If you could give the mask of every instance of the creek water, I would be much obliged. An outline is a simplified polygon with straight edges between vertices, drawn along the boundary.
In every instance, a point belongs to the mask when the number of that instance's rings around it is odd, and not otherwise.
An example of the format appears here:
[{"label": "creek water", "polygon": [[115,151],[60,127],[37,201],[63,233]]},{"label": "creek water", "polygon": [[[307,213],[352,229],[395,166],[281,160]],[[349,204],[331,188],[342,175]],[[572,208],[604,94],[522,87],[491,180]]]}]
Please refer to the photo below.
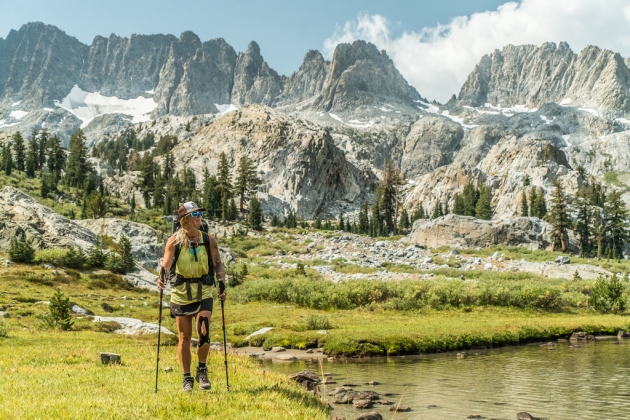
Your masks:
[{"label": "creek water", "polygon": [[[465,419],[475,414],[487,419],[515,419],[518,412],[525,411],[536,417],[548,419],[630,419],[630,340],[615,345],[615,339],[584,343],[559,343],[554,347],[531,345],[480,351],[465,351],[465,358],[458,358],[454,352],[435,355],[341,360],[317,362],[302,361],[291,363],[265,362],[264,368],[288,375],[306,369],[319,373],[332,373],[336,384],[319,386],[333,408],[332,417],[354,419],[367,411],[377,411],[386,419]],[[370,410],[359,410],[350,405],[333,404],[327,392],[345,383],[357,384],[356,390],[369,390],[392,394],[383,399],[411,407],[411,411],[392,413],[387,405],[376,405]],[[364,385],[370,381],[380,382],[375,386]]]}]

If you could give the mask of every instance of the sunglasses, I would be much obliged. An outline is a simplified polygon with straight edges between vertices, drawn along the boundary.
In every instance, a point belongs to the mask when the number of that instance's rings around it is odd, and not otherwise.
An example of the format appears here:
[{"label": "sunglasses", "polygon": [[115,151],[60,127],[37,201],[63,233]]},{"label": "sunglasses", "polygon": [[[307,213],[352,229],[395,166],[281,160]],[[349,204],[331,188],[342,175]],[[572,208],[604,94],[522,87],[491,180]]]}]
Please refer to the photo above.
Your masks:
[{"label": "sunglasses", "polygon": [[203,216],[203,212],[201,211],[194,211],[189,214],[193,217],[197,217],[197,216],[201,217]]}]

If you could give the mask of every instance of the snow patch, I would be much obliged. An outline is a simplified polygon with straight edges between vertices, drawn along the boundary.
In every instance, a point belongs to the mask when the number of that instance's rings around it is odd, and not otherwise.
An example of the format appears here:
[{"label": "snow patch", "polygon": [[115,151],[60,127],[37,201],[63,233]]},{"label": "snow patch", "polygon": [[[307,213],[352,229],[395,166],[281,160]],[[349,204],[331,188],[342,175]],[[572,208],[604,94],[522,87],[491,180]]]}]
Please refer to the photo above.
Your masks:
[{"label": "snow patch", "polygon": [[466,129],[471,129],[477,127],[479,126],[477,125],[470,125],[464,124],[464,120],[458,116],[450,115],[449,111],[443,111],[441,115],[442,115],[458,123],[463,127]]},{"label": "snow patch", "polygon": [[52,112],[54,110],[51,108],[43,108],[43,110],[48,112]]},{"label": "snow patch", "polygon": [[543,115],[540,115],[540,118],[546,123],[544,124],[549,124],[554,121],[556,117],[555,117],[552,119],[551,120],[547,117]]},{"label": "snow patch", "polygon": [[596,116],[599,116],[598,111],[594,110],[595,109],[583,108],[579,108],[580,111],[583,111],[588,112]]},{"label": "snow patch", "polygon": [[153,90],[148,90],[150,91],[145,91],[145,93],[153,95],[155,94],[155,91]]},{"label": "snow patch", "polygon": [[343,122],[343,120],[338,116],[334,114],[330,113],[329,112],[329,116],[336,120],[340,122]]},{"label": "snow patch", "polygon": [[381,107],[377,109],[381,110],[379,111],[386,112],[390,112],[393,110],[389,109],[388,109],[384,107]]},{"label": "snow patch", "polygon": [[571,144],[568,140],[570,139],[571,135],[562,135],[562,137],[564,140],[567,146],[570,146]]},{"label": "snow patch", "polygon": [[624,124],[630,125],[630,120],[629,120],[625,118],[616,118],[616,121],[620,122]]},{"label": "snow patch", "polygon": [[134,99],[126,100],[115,97],[102,96],[99,92],[88,92],[84,91],[75,85],[67,96],[62,101],[54,100],[55,106],[67,110],[82,121],[81,128],[85,127],[95,118],[101,115],[118,113],[132,116],[132,122],[137,123],[149,121],[152,119],[147,115],[157,107],[157,103],[151,98],[145,98],[141,96]]},{"label": "snow patch", "polygon": [[19,102],[16,102],[12,104],[11,103],[11,107],[14,107],[20,104],[22,101],[17,101]]},{"label": "snow patch", "polygon": [[376,123],[372,120],[368,121],[370,122],[365,123],[361,121],[357,120],[350,120],[346,125],[355,128],[368,128],[374,125]]},{"label": "snow patch", "polygon": [[216,114],[216,117],[219,117],[230,112],[239,110],[239,108],[232,104],[214,104],[218,111],[220,111]]},{"label": "snow patch", "polygon": [[7,124],[6,125],[5,120],[0,120],[0,128],[9,127],[11,127],[17,125],[18,123]]},{"label": "snow patch", "polygon": [[527,108],[527,106],[523,104],[518,104],[511,107],[502,107],[498,103],[496,107],[489,103],[486,103],[483,107],[497,110],[507,116],[511,116],[515,113],[527,113],[536,112],[539,108]]},{"label": "snow patch", "polygon": [[569,98],[566,98],[562,100],[559,104],[559,105],[564,106],[568,105],[573,101]]},{"label": "snow patch", "polygon": [[19,120],[21,119],[28,114],[28,112],[17,110],[19,111],[13,111],[10,113],[10,117],[15,118],[13,119]]},{"label": "snow patch", "polygon": [[439,112],[439,107],[432,105],[427,102],[421,101],[422,100],[417,100],[413,102],[421,103],[420,104],[424,107],[418,106],[418,108],[424,111],[429,113],[438,114]]}]

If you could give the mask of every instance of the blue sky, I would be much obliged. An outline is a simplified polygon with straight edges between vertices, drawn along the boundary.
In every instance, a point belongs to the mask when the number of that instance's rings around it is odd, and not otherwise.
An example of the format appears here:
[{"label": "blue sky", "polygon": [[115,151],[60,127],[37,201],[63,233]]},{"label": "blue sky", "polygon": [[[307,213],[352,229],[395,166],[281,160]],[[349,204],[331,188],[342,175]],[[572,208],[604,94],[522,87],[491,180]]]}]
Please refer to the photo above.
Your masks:
[{"label": "blue sky", "polygon": [[194,31],[203,41],[221,36],[238,51],[244,51],[250,41],[254,40],[259,43],[263,56],[270,65],[280,73],[288,75],[299,68],[305,53],[310,49],[322,50],[324,41],[346,22],[357,18],[359,13],[384,15],[393,22],[395,32],[400,33],[406,30],[415,31],[441,23],[448,23],[453,17],[494,9],[505,0],[444,0],[438,1],[329,0],[307,1],[285,0],[176,1],[158,0],[103,0],[99,1],[39,0],[2,1],[0,3],[0,37],[5,37],[11,29],[17,29],[26,22],[39,21],[54,25],[88,45],[96,35],[109,36],[112,32],[120,36],[128,36],[133,33],[149,34],[160,33],[169,33],[177,35],[186,30]]},{"label": "blue sky", "polygon": [[258,41],[263,56],[272,68],[287,76],[298,69],[308,49],[319,49],[329,60],[337,43],[364,39],[387,51],[399,71],[423,96],[443,102],[457,92],[481,57],[509,44],[517,45],[567,41],[576,54],[589,44],[619,52],[624,57],[630,57],[630,0],[522,0],[507,2],[503,0],[320,0],[316,1],[278,0],[183,1],[161,0],[103,0],[97,1],[59,0],[0,0],[0,38],[29,21],[40,21],[55,25],[88,45],[95,36],[166,33],[177,35],[186,30],[194,31],[203,41],[221,36],[238,51],[244,51],[251,40]]}]

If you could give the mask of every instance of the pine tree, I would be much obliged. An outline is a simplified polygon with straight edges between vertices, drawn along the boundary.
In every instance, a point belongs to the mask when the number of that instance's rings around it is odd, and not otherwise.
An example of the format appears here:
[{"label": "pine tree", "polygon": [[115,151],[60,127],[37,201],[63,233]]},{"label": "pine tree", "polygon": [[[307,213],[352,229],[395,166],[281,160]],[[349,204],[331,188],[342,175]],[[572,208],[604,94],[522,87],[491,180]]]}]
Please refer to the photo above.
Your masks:
[{"label": "pine tree", "polygon": [[61,146],[61,140],[56,136],[54,136],[48,140],[49,147],[48,152],[48,171],[56,173],[58,178],[61,179],[62,173],[66,166],[66,162],[67,158],[64,150]]},{"label": "pine tree", "polygon": [[153,161],[153,158],[149,152],[145,152],[142,157],[140,164],[141,178],[140,189],[144,195],[154,191],[155,187],[154,179],[155,171],[155,165]]},{"label": "pine tree", "polygon": [[25,171],[25,161],[26,157],[24,140],[20,132],[18,131],[12,135],[12,140],[13,150],[15,154],[15,169],[19,171]]},{"label": "pine tree", "polygon": [[569,215],[569,206],[567,197],[560,181],[556,180],[554,183],[554,188],[551,199],[551,207],[547,215],[548,222],[552,225],[552,232],[551,236],[552,246],[552,252],[556,246],[561,246],[562,252],[566,252],[567,248],[567,229],[571,229],[572,225],[571,219]]},{"label": "pine tree", "polygon": [[386,226],[384,234],[389,234],[389,232],[396,234],[397,224],[396,224],[398,208],[398,188],[402,183],[402,177],[398,168],[396,168],[391,160],[386,160],[383,172],[383,179],[377,188],[377,200],[379,203],[379,209],[381,213],[380,219],[384,222]]},{"label": "pine tree", "polygon": [[174,158],[171,152],[169,151],[166,155],[164,161],[164,163],[162,175],[163,178],[165,183],[168,183],[175,175],[174,162]]},{"label": "pine tree", "polygon": [[605,190],[603,186],[594,180],[591,180],[590,185],[590,205],[597,206],[603,208],[606,200]]},{"label": "pine tree", "polygon": [[217,179],[215,175],[209,175],[206,170],[204,177],[203,200],[203,206],[207,209],[208,216],[206,217],[211,219],[217,217],[221,217],[221,204],[222,204],[220,191],[218,188],[218,183]]},{"label": "pine tree", "polygon": [[237,171],[234,190],[236,195],[240,196],[240,201],[239,208],[242,215],[243,212],[243,207],[245,199],[253,192],[260,183],[260,179],[257,177],[255,164],[252,160],[246,157],[240,159]]},{"label": "pine tree", "polygon": [[321,229],[322,227],[322,222],[320,216],[317,216],[317,217],[314,222],[313,227],[316,229]]},{"label": "pine tree", "polygon": [[27,178],[34,178],[35,176],[35,162],[32,155],[31,156],[30,151],[27,155],[25,165],[25,173]]},{"label": "pine tree", "polygon": [[[50,136],[46,128],[42,128],[39,133],[38,150],[37,170],[42,171],[46,163],[46,159],[47,155],[50,156],[48,152],[49,144],[49,138]],[[59,149],[61,147],[59,141]],[[64,155],[64,163],[65,161],[65,153]],[[58,173],[59,177],[62,175]]]},{"label": "pine tree", "polygon": [[368,204],[364,201],[360,208],[358,219],[358,232],[361,234],[369,234],[369,225],[368,208]]},{"label": "pine tree", "polygon": [[440,205],[439,201],[436,200],[431,218],[434,219],[436,219],[441,216],[440,215],[441,212]]},{"label": "pine tree", "polygon": [[58,288],[50,300],[49,308],[49,312],[44,319],[50,328],[58,328],[64,331],[70,330],[74,324],[70,314],[70,307],[69,298],[64,296]]},{"label": "pine tree", "polygon": [[606,231],[605,220],[602,216],[602,210],[596,208],[592,215],[593,223],[593,243],[597,250],[596,255],[597,259],[601,259],[605,253],[606,243]]},{"label": "pine tree", "polygon": [[479,197],[476,204],[475,211],[476,218],[484,220],[490,220],[492,216],[491,203],[492,197],[491,193],[489,189],[485,184],[481,184],[479,188]]},{"label": "pine tree", "polygon": [[620,191],[614,190],[608,196],[605,205],[606,221],[606,229],[611,251],[611,257],[616,260],[623,258],[623,246],[630,238],[628,231],[628,213],[625,202],[621,198]]},{"label": "pine tree", "polygon": [[521,217],[529,217],[529,208],[527,200],[527,197],[525,192],[522,193],[521,208]]},{"label": "pine tree", "polygon": [[135,195],[132,191],[132,194],[130,202],[130,211],[132,215],[135,213],[136,203],[135,199]]},{"label": "pine tree", "polygon": [[463,191],[462,196],[464,203],[464,215],[476,217],[476,210],[477,202],[479,198],[481,192],[471,183],[473,182],[468,182],[465,186]]},{"label": "pine tree", "polygon": [[164,188],[165,187],[163,178],[158,168],[156,172],[156,176],[154,180],[153,199],[153,207],[157,208],[161,208],[165,205]]},{"label": "pine tree", "polygon": [[86,213],[87,217],[92,218],[100,218],[104,216],[107,211],[107,203],[105,199],[96,191],[92,191],[84,200],[86,204]]},{"label": "pine tree", "polygon": [[233,197],[230,201],[229,205],[228,214],[228,220],[233,221],[237,219],[237,209],[236,204],[234,199]]},{"label": "pine tree", "polygon": [[537,192],[536,187],[534,187],[530,190],[529,197],[529,204],[530,216],[540,218],[536,205],[537,201]]},{"label": "pine tree", "polygon": [[231,168],[230,164],[224,152],[221,152],[219,160],[217,174],[218,187],[221,193],[222,199],[227,198],[227,199],[231,198],[231,193],[233,189],[230,170]]},{"label": "pine tree", "polygon": [[14,164],[11,149],[9,145],[8,144],[4,146],[3,157],[3,163],[4,171],[5,175],[10,176],[14,167]]},{"label": "pine tree", "polygon": [[29,158],[32,160],[34,167],[34,171],[40,170],[41,166],[39,162],[39,148],[37,136],[37,132],[38,131],[34,130],[30,141],[28,145],[27,158],[26,158],[28,162]]},{"label": "pine tree", "polygon": [[258,231],[262,230],[262,222],[263,216],[260,202],[255,195],[251,197],[249,204],[249,211],[248,220],[250,225],[253,229]]},{"label": "pine tree", "polygon": [[87,149],[85,145],[85,136],[82,130],[80,128],[71,136],[70,143],[70,152],[67,162],[66,175],[66,179],[69,186],[78,186],[83,185],[83,183],[89,170],[89,165],[87,161]]},{"label": "pine tree", "polygon": [[537,209],[538,214],[541,219],[545,217],[547,213],[546,201],[545,198],[544,191],[541,189],[540,193],[537,196],[537,200],[535,204]]},{"label": "pine tree", "polygon": [[35,254],[35,250],[32,245],[32,239],[26,240],[19,240],[15,237],[11,238],[10,247],[8,253],[9,257],[11,261],[19,263],[30,263],[33,261]]},{"label": "pine tree", "polygon": [[466,215],[466,208],[463,197],[459,194],[455,194],[454,198],[453,213],[457,215]]},{"label": "pine tree", "polygon": [[409,228],[411,224],[409,218],[408,214],[406,209],[403,208],[399,221],[398,226],[399,232],[406,232]]},{"label": "pine tree", "polygon": [[580,257],[584,257],[590,255],[591,249],[591,241],[592,231],[591,226],[593,217],[589,202],[589,191],[583,188],[577,192],[574,209],[576,213],[575,215],[576,221],[576,230],[580,243],[579,247],[580,249]]},{"label": "pine tree", "polygon": [[339,230],[344,231],[345,231],[345,227],[343,215],[342,210],[340,210],[338,220],[338,226]]}]

